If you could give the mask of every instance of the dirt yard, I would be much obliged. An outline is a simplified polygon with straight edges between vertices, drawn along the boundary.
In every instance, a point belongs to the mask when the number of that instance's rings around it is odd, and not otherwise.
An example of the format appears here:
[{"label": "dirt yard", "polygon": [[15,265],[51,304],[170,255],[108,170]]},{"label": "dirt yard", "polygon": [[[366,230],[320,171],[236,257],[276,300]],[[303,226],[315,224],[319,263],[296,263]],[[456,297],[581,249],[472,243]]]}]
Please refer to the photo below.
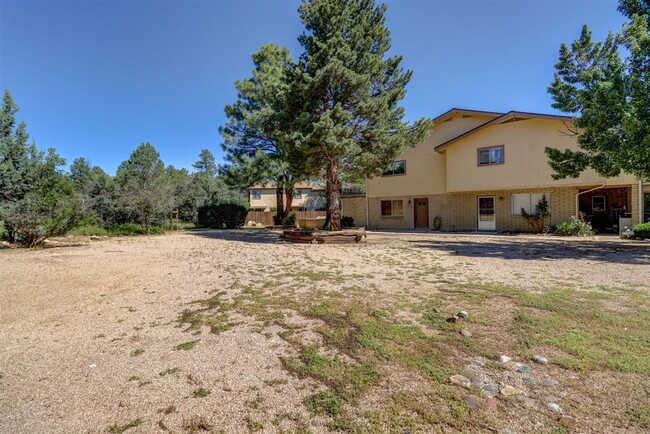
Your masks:
[{"label": "dirt yard", "polygon": [[[26,250],[0,250],[0,433],[186,433],[309,432],[634,433],[650,431],[650,246],[631,242],[470,235],[370,234],[366,243],[358,245],[295,245],[280,243],[276,232],[246,230],[185,232],[181,234],[88,241],[79,246]],[[535,354],[546,357],[548,365],[531,360]],[[468,317],[454,316],[464,309]]]}]

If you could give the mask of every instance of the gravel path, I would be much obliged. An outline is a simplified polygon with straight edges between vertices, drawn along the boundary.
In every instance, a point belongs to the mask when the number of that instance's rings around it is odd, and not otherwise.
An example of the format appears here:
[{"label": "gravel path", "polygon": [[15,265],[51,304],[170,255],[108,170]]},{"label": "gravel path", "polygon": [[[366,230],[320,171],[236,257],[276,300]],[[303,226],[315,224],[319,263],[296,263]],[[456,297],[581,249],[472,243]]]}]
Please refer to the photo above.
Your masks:
[{"label": "gravel path", "polygon": [[[105,432],[113,425],[122,426],[142,418],[142,423],[127,432],[198,431],[202,423],[231,433],[258,429],[255,418],[266,419],[263,432],[275,432],[276,427],[268,421],[281,414],[310,419],[300,402],[310,390],[283,369],[278,356],[291,350],[285,341],[259,333],[246,318],[226,333],[193,335],[177,323],[178,316],[191,302],[207,298],[217,290],[233,297],[232,283],[263,279],[269,265],[276,263],[305,272],[332,266],[335,274],[343,273],[334,266],[339,263],[347,273],[358,273],[357,280],[374,284],[378,294],[400,291],[389,277],[402,278],[427,264],[444,271],[446,278],[458,281],[496,282],[531,289],[567,285],[575,288],[630,287],[647,289],[650,275],[650,250],[643,244],[519,237],[374,233],[364,245],[291,245],[278,243],[276,233],[252,231],[204,231],[154,237],[120,238],[92,242],[76,247],[0,251],[0,433]],[[313,433],[326,431],[316,419],[309,428]],[[336,283],[319,283],[319,290],[336,289]],[[191,350],[174,349],[181,344],[196,341]],[[193,396],[201,387],[210,393],[204,397]],[[429,283],[417,284],[426,292]]]}]

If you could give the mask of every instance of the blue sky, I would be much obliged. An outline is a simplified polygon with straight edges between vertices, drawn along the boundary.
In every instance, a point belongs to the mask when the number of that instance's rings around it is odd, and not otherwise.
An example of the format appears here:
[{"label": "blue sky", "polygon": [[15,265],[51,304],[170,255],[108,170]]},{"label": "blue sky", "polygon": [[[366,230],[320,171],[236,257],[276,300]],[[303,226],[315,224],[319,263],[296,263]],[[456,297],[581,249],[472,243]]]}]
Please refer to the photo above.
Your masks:
[{"label": "blue sky", "polygon": [[[55,147],[68,162],[82,155],[111,173],[141,142],[149,141],[158,149],[165,164],[190,168],[202,148],[208,148],[221,160],[219,126],[225,122],[223,107],[235,101],[234,81],[249,77],[252,66],[250,55],[266,42],[288,46],[295,58],[301,51],[296,39],[303,30],[297,12],[299,0],[213,0],[209,1],[99,0],[71,1],[45,0],[0,0],[0,87],[9,88],[20,107],[19,118],[25,120],[32,138],[40,148]],[[393,35],[393,53],[404,55],[404,66],[415,71],[403,104],[408,118],[433,117],[453,107],[501,111],[514,110],[552,112],[546,88],[551,81],[560,43],[576,39],[584,22],[589,24],[598,40],[604,38],[609,30],[619,31],[623,22],[615,0],[388,0],[387,23]]]}]

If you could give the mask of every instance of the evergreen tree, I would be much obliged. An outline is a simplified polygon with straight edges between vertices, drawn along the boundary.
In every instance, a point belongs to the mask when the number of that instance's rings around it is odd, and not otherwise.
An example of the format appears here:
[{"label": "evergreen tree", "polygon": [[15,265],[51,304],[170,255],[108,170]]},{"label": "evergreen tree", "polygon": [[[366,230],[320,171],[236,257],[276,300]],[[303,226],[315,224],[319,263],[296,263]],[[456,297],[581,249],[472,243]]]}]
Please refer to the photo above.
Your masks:
[{"label": "evergreen tree", "polygon": [[141,144],[131,155],[129,159],[121,163],[117,170],[115,179],[118,189],[118,201],[123,210],[131,213],[138,217],[145,226],[147,234],[150,234],[150,227],[153,220],[165,214],[172,208],[172,193],[165,171],[164,165],[157,150],[149,142]]},{"label": "evergreen tree", "polygon": [[[554,80],[548,89],[554,101],[553,107],[574,116],[575,127],[570,131],[577,136],[579,151],[559,150],[547,146],[546,151],[556,179],[579,176],[589,166],[602,176],[613,177],[624,171],[644,180],[650,180],[650,3],[646,0],[620,0],[618,9],[629,19],[620,34],[610,34],[604,42],[593,42],[590,29],[585,25],[579,38],[569,46],[562,43]],[[628,57],[622,58],[622,47]]]},{"label": "evergreen tree", "polygon": [[299,126],[291,138],[295,147],[290,160],[300,162],[307,170],[310,176],[326,178],[327,216],[325,228],[340,231],[341,225],[339,182],[341,172],[362,176],[374,176],[383,172],[399,153],[423,140],[430,132],[431,124],[429,120],[421,119],[412,124],[404,122],[404,109],[397,104],[405,95],[405,87],[410,80],[412,73],[401,68],[401,56],[386,57],[390,44],[390,33],[385,24],[386,5],[377,6],[373,0],[303,0],[300,9],[300,16],[306,30],[298,40],[304,49],[291,82],[290,114],[297,119]]},{"label": "evergreen tree", "polygon": [[227,182],[242,187],[248,187],[256,183],[272,181],[276,184],[277,213],[275,221],[282,221],[291,209],[294,185],[300,175],[299,164],[291,164],[288,156],[290,145],[288,139],[292,121],[286,114],[287,100],[289,87],[288,76],[294,65],[288,50],[273,44],[263,45],[252,57],[255,66],[251,79],[236,82],[238,97],[236,104],[226,106],[225,111],[228,118],[227,124],[219,129],[224,139],[223,147],[228,164],[221,168]]},{"label": "evergreen tree", "polygon": [[207,149],[203,149],[199,155],[199,159],[192,165],[196,170],[192,176],[192,185],[194,192],[195,211],[200,206],[213,199],[217,189],[217,183],[216,178],[218,170],[214,155]]}]

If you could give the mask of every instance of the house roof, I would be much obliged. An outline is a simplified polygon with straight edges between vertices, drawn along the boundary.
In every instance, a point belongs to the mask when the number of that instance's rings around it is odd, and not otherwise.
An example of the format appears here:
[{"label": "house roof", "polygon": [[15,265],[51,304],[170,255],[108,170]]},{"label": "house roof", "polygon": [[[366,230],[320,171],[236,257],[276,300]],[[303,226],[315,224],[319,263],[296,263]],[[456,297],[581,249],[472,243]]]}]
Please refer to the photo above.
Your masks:
[{"label": "house roof", "polygon": [[434,123],[438,121],[443,120],[454,114],[461,113],[459,114],[468,115],[478,116],[482,115],[485,116],[498,117],[504,114],[501,112],[497,112],[477,110],[458,108],[452,108],[433,119]]},{"label": "house roof", "polygon": [[[534,113],[517,111],[510,111],[500,115],[491,120],[453,138],[435,147],[435,150],[439,152],[441,151],[450,145],[464,138],[480,131],[493,125],[501,124],[515,121],[531,119],[541,119],[556,120],[566,122],[572,121],[573,117],[559,115]],[[447,115],[455,110],[459,111],[461,110],[453,109],[443,115]],[[483,112],[486,113],[495,113],[493,112]]]},{"label": "house roof", "polygon": [[[310,189],[315,191],[320,190],[324,190],[323,186],[315,183],[307,182],[299,182],[295,184],[294,189]],[[258,190],[265,189],[269,189],[276,190],[276,182],[269,182],[267,183],[259,184],[255,184],[248,188],[250,190],[254,189]]]}]

